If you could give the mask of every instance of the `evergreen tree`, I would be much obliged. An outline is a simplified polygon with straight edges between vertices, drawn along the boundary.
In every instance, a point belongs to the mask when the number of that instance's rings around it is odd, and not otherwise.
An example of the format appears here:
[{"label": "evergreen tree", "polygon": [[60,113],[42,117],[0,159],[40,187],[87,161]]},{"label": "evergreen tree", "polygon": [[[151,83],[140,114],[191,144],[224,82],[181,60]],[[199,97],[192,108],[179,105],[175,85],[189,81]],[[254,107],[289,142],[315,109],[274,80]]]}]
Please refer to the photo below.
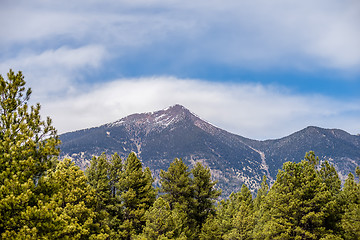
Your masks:
[{"label": "evergreen tree", "polygon": [[88,185],[84,172],[69,159],[65,159],[59,163],[54,171],[50,172],[46,178],[39,184],[46,184],[48,189],[50,189],[53,193],[47,207],[54,215],[52,220],[55,227],[47,229],[51,229],[48,234],[48,239],[106,239],[108,235],[105,233],[107,229],[101,229],[99,224],[96,221],[96,215],[93,208],[94,204],[94,198],[92,193],[93,189]]},{"label": "evergreen tree", "polygon": [[[201,227],[205,222],[208,216],[215,213],[215,201],[221,193],[221,191],[215,189],[216,182],[212,181],[209,168],[205,168],[198,162],[193,169],[189,172],[188,168],[181,159],[175,159],[166,172],[162,170],[160,174],[161,178],[161,190],[164,194],[162,197],[169,206],[172,219],[175,224],[176,228],[171,231],[174,238],[198,239]],[[192,173],[193,178],[189,177]]]},{"label": "evergreen tree", "polygon": [[156,191],[152,185],[153,181],[149,167],[143,170],[141,161],[136,157],[135,153],[131,152],[125,162],[123,178],[120,184],[121,197],[123,209],[123,218],[124,220],[121,226],[123,231],[121,236],[125,239],[130,239],[131,236],[136,235],[141,233],[146,220],[144,216],[146,211],[152,206],[155,200],[156,196]]},{"label": "evergreen tree", "polygon": [[192,184],[194,199],[194,204],[193,217],[196,223],[196,226],[199,230],[205,222],[208,216],[215,213],[215,203],[216,199],[220,196],[221,190],[215,189],[215,184],[218,183],[211,180],[211,174],[209,168],[204,168],[201,163],[198,162],[191,170],[193,177]]},{"label": "evergreen tree", "polygon": [[168,201],[171,209],[173,209],[176,203],[180,204],[182,208],[186,211],[190,211],[190,210],[193,205],[193,190],[191,184],[190,171],[189,173],[188,168],[181,159],[175,159],[170,165],[170,166],[166,172],[161,170],[160,174],[161,192],[165,193],[163,198]]},{"label": "evergreen tree", "polygon": [[256,231],[253,232],[256,239],[304,239],[337,238],[332,229],[327,228],[327,224],[326,220],[329,215],[329,208],[326,204],[333,200],[333,195],[317,170],[316,167],[318,160],[311,151],[301,163],[294,163],[288,162],[283,165],[283,170],[279,171],[275,182],[265,199],[264,213],[257,225]]},{"label": "evergreen tree", "polygon": [[[342,220],[341,225],[344,231],[344,239],[351,240],[360,239],[360,184],[356,182],[353,174],[349,173],[348,177],[344,185],[344,188],[341,196],[345,203],[343,207],[344,207],[344,212]],[[358,173],[358,167],[357,170]]]},{"label": "evergreen tree", "polygon": [[154,203],[152,207],[147,211],[145,215],[146,221],[146,225],[144,228],[142,236],[146,239],[156,240],[159,239],[171,239],[174,235],[176,228],[175,223],[173,216],[173,212],[170,208],[170,204],[161,197],[159,197]]},{"label": "evergreen tree", "polygon": [[243,185],[240,192],[234,193],[231,194],[228,199],[222,200],[217,208],[216,214],[215,216],[211,215],[204,224],[200,235],[200,239],[251,239],[251,237],[254,226],[255,221],[254,216],[254,206],[251,193],[247,186]]},{"label": "evergreen tree", "polygon": [[339,193],[341,189],[341,181],[334,166],[332,165],[326,160],[321,165],[321,167],[319,173],[322,180],[325,184],[327,189],[328,190],[334,195],[340,194]]},{"label": "evergreen tree", "polygon": [[122,181],[123,175],[123,167],[122,160],[116,152],[112,157],[109,167],[110,167],[109,173],[110,195],[110,201],[107,208],[109,215],[109,222],[108,222],[111,232],[110,239],[119,239],[121,235],[121,227],[123,220],[123,216],[121,196],[121,192],[120,185]]},{"label": "evergreen tree", "polygon": [[256,197],[254,201],[254,207],[256,211],[260,211],[261,206],[269,190],[269,187],[267,183],[267,178],[264,174],[262,182],[259,189],[258,189]]},{"label": "evergreen tree", "polygon": [[230,217],[230,226],[222,238],[227,239],[251,239],[251,235],[254,227],[254,207],[251,193],[247,186],[243,185],[240,192],[232,195],[230,198],[229,204],[227,206],[227,211],[230,211],[226,214]]},{"label": "evergreen tree", "polygon": [[225,219],[222,219],[214,215],[209,215],[202,227],[201,230],[199,237],[199,239],[204,240],[221,240],[224,233],[224,230],[222,226],[226,224],[224,224]]},{"label": "evergreen tree", "polygon": [[[174,224],[177,226],[181,226],[182,232],[188,239],[194,239],[198,234],[196,226],[196,222],[193,217],[195,203],[194,198],[194,194],[192,184],[192,180],[188,168],[181,159],[175,159],[170,165],[166,172],[161,169],[160,175],[161,191],[165,194],[161,196],[167,201],[169,205],[171,210],[175,216],[177,223]],[[180,237],[179,235],[175,235],[176,238]]]},{"label": "evergreen tree", "polygon": [[97,218],[96,221],[100,223],[102,228],[109,225],[110,218],[108,206],[111,204],[111,190],[109,174],[109,163],[105,154],[104,153],[98,157],[94,156],[90,162],[90,166],[85,171],[89,184],[93,189],[95,209],[96,214]]},{"label": "evergreen tree", "polygon": [[40,104],[29,107],[28,103],[31,93],[31,89],[26,90],[24,77],[21,72],[15,73],[10,69],[6,81],[0,74],[0,111],[1,115],[0,122],[0,237],[10,239],[36,239],[43,234],[40,227],[51,218],[51,214],[47,214],[44,205],[47,190],[38,185],[39,180],[45,175],[46,171],[54,167],[55,163],[53,156],[57,156],[60,153],[57,147],[60,143],[55,129],[52,127],[50,117],[45,121],[41,120],[40,113]]},{"label": "evergreen tree", "polygon": [[257,193],[256,197],[254,201],[254,217],[255,223],[252,236],[258,236],[263,234],[262,229],[263,219],[268,219],[269,207],[266,203],[266,199],[269,189],[269,187],[267,183],[267,179],[265,175],[264,174],[263,179],[260,188]]},{"label": "evergreen tree", "polygon": [[342,201],[339,201],[339,196],[341,192],[341,181],[334,167],[335,166],[331,165],[327,160],[321,164],[321,168],[318,172],[322,180],[325,185],[325,192],[328,196],[328,200],[324,204],[322,208],[325,215],[324,218],[324,225],[325,229],[331,230],[332,234],[341,235],[341,229],[339,225],[342,215]]}]

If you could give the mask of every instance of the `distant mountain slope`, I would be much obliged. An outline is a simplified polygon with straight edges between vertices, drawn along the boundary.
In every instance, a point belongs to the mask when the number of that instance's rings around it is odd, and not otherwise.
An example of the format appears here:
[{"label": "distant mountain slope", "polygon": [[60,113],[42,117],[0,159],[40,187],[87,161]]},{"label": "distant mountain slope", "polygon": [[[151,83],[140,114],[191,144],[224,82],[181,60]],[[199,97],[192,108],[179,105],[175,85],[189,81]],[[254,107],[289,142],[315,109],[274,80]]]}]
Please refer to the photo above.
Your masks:
[{"label": "distant mountain slope", "polygon": [[322,159],[326,158],[331,160],[343,175],[354,170],[356,165],[360,165],[360,137],[351,135],[341,130],[333,130],[309,127],[282,139],[262,141],[251,140],[228,132],[216,127],[201,119],[179,104],[166,109],[151,113],[132,114],[115,122],[97,127],[64,134],[59,137],[62,141],[61,154],[72,158],[78,165],[84,169],[93,155],[99,155],[103,152],[110,155],[116,152],[124,159],[133,150],[144,164],[150,168],[158,180],[160,169],[166,170],[175,158],[182,158],[186,164],[191,165],[198,161],[210,167],[213,177],[219,181],[218,186],[223,189],[224,195],[240,189],[243,183],[247,184],[253,190],[257,188],[263,175],[267,175],[269,179],[275,179],[277,171],[285,161],[301,161],[307,151],[312,150]]},{"label": "distant mountain slope", "polygon": [[333,163],[337,168],[343,179],[345,178],[350,171],[354,171],[355,167],[360,164],[360,136],[351,135],[343,130],[335,129],[327,129],[311,126],[281,139],[274,140],[270,140],[259,142],[252,142],[254,146],[264,152],[267,163],[271,166],[270,170],[271,176],[276,176],[277,170],[281,168],[283,163],[287,161],[298,161],[304,158],[304,153],[313,150],[322,161],[326,159]]}]

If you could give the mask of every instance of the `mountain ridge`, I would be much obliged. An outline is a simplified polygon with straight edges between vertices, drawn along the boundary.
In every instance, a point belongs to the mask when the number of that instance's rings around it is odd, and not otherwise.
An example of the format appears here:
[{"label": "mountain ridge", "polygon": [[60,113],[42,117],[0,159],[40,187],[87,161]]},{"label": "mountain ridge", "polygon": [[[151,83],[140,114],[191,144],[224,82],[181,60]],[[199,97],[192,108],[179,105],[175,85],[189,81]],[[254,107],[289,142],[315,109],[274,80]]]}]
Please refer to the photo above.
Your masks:
[{"label": "mountain ridge", "polygon": [[92,128],[80,130],[60,135],[62,141],[61,150],[61,157],[71,157],[77,165],[84,169],[93,155],[99,155],[103,153],[110,155],[116,152],[124,159],[131,151],[135,152],[142,161],[144,165],[149,167],[158,181],[160,169],[166,170],[175,158],[182,158],[187,165],[193,165],[197,162],[201,162],[210,168],[213,178],[220,181],[218,186],[222,188],[226,194],[240,190],[242,183],[247,184],[253,191],[258,188],[263,175],[267,176],[270,182],[274,180],[277,172],[285,161],[301,161],[307,151],[314,150],[321,160],[328,159],[337,167],[343,178],[347,171],[353,171],[356,165],[360,165],[360,137],[338,129],[327,129],[311,126],[279,139],[261,140],[254,140],[237,135],[217,127],[203,120],[183,106],[177,104],[165,109],[153,112],[132,114],[116,121]]}]

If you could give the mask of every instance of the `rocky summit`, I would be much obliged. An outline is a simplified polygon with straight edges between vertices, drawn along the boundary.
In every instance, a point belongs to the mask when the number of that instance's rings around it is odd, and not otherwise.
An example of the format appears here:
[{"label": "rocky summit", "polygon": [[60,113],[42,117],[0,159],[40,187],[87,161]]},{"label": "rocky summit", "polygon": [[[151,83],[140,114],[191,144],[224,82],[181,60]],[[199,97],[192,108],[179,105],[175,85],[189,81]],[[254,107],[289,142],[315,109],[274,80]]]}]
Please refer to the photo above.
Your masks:
[{"label": "rocky summit", "polygon": [[149,113],[140,113],[131,115],[114,122],[97,127],[66,133],[59,136],[62,142],[61,149],[61,156],[70,158],[84,170],[92,158],[103,153],[110,155],[116,152],[124,159],[131,152],[135,152],[144,165],[150,168],[156,178],[155,184],[159,183],[159,174],[161,169],[166,170],[175,158],[181,158],[190,167],[198,161],[210,168],[213,178],[218,180],[218,187],[223,190],[223,197],[231,193],[239,190],[244,183],[254,192],[259,186],[262,178],[265,174],[271,183],[276,177],[277,172],[285,161],[293,161],[298,162],[302,160],[307,152],[313,150],[321,160],[329,160],[336,168],[341,178],[345,179],[346,175],[360,165],[360,136],[352,135],[344,131],[336,129],[325,129],[317,127],[308,127],[289,136],[279,139],[261,141],[249,139],[218,128],[203,120],[181,105],[175,105],[166,109]]}]

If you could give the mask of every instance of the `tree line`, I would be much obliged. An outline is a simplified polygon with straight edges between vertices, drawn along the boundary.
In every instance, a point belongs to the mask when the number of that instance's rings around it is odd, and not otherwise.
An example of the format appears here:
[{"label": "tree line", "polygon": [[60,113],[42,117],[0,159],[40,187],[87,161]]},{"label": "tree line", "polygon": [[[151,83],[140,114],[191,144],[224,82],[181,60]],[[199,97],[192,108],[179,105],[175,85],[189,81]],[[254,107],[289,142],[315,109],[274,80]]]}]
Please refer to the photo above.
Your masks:
[{"label": "tree line", "polygon": [[[116,153],[110,157],[103,154],[91,159],[89,167],[84,172],[69,159],[58,160],[60,142],[56,130],[52,125],[50,117],[42,121],[40,114],[40,105],[29,106],[28,102],[31,94],[31,89],[26,89],[24,77],[21,72],[15,73],[10,70],[5,80],[0,74],[1,117],[0,122],[0,239],[173,239],[339,239],[360,239],[360,183],[351,172],[343,186],[334,167],[327,161],[320,163],[314,152],[308,152],[300,163],[286,162],[278,173],[275,183],[270,187],[265,177],[255,195],[244,184],[240,191],[233,193],[227,198],[219,201],[221,190],[216,188],[216,181],[212,180],[209,168],[197,162],[191,169],[180,159],[175,159],[166,170],[160,172],[160,188],[153,188],[154,179],[149,169],[143,167],[141,162],[133,152],[123,161]],[[356,168],[356,175],[360,178],[360,169]]]}]

